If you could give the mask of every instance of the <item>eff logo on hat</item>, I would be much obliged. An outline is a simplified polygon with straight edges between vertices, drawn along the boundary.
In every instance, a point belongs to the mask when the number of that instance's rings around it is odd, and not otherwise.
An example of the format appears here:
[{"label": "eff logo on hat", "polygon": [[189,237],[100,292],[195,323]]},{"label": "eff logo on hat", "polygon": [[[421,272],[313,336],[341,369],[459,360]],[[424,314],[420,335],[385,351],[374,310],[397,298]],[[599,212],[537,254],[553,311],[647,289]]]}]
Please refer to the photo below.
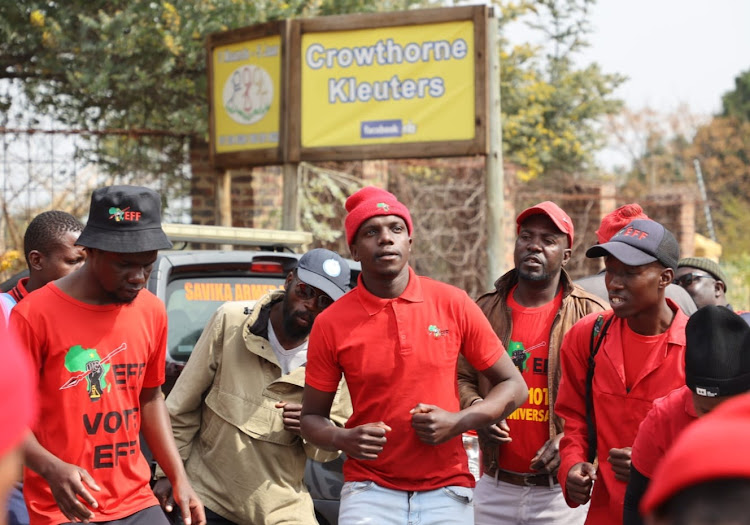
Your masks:
[{"label": "eff logo on hat", "polygon": [[638,229],[631,227],[625,227],[615,236],[627,236],[634,237],[641,240],[649,236],[648,232],[642,231]]},{"label": "eff logo on hat", "polygon": [[130,208],[121,209],[116,207],[109,207],[109,220],[113,219],[117,222],[138,222],[141,217],[141,212],[137,211],[130,211],[129,212]]}]

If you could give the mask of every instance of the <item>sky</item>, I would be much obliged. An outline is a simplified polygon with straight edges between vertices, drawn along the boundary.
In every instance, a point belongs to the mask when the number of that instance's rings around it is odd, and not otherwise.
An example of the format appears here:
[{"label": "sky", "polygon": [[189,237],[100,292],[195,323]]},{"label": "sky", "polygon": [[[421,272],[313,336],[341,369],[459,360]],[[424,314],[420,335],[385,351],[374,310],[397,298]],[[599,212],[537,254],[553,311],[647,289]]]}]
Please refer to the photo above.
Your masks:
[{"label": "sky", "polygon": [[597,62],[603,66],[605,72],[620,72],[630,78],[616,93],[633,109],[649,106],[659,110],[673,110],[681,103],[686,103],[696,113],[714,114],[721,110],[721,96],[734,88],[734,78],[750,68],[750,0],[599,0],[592,10],[591,23],[594,31],[590,39],[592,46],[585,50],[581,57],[584,62]]},{"label": "sky", "polygon": [[[605,73],[620,73],[628,78],[617,90],[615,96],[623,100],[628,108],[636,111],[647,107],[665,115],[687,105],[690,113],[697,116],[696,122],[703,121],[721,111],[721,96],[735,87],[734,79],[742,72],[750,69],[750,0],[600,0],[591,8],[590,25],[593,32],[587,37],[591,45],[581,51],[577,61],[581,67],[596,61]],[[610,145],[595,155],[599,164],[608,169],[629,164],[629,157],[615,145]],[[506,34],[511,43],[531,42],[538,43],[539,36],[519,23],[511,25]]]}]

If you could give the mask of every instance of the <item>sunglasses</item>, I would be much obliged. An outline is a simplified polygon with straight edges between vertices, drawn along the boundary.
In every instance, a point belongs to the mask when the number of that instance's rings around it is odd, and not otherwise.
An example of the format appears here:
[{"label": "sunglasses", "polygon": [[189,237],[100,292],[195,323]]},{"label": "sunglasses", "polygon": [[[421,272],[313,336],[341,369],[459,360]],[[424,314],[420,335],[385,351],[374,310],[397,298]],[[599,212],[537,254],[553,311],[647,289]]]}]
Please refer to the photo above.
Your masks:
[{"label": "sunglasses", "polygon": [[673,284],[675,284],[683,287],[687,287],[691,285],[695,281],[704,278],[710,278],[711,276],[706,274],[692,273],[688,273],[673,280]]},{"label": "sunglasses", "polygon": [[314,298],[316,306],[319,310],[323,310],[332,305],[334,301],[332,298],[322,292],[307,284],[298,280],[297,279],[295,290],[297,295],[304,301],[308,301]]}]

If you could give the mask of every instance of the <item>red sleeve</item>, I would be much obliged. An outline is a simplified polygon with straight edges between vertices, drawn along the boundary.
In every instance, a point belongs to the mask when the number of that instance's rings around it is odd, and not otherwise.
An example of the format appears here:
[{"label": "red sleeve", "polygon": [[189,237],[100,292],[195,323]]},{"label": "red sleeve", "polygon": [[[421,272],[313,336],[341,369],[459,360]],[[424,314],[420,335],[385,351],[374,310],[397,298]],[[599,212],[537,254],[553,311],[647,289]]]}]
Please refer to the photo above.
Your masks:
[{"label": "red sleeve", "polygon": [[330,343],[324,328],[325,321],[318,316],[311,331],[308,342],[307,362],[305,372],[305,382],[316,389],[325,392],[336,392],[342,375],[342,371],[336,359],[334,345]]},{"label": "red sleeve", "polygon": [[485,370],[497,362],[505,350],[501,342],[480,307],[463,292],[463,314],[461,318],[464,325],[462,329],[463,334],[462,347],[461,351],[466,358],[477,371]]},{"label": "red sleeve", "polygon": [[[561,379],[554,410],[564,421],[564,435],[560,443],[560,455],[561,461],[557,477],[564,493],[569,470],[576,464],[588,461],[588,442],[585,403],[585,392],[586,374],[588,367],[589,347],[593,324],[600,313],[592,313],[578,321],[564,336],[560,351]],[[570,506],[579,506],[573,503],[568,500]]]},{"label": "red sleeve", "polygon": [[3,430],[0,434],[0,456],[5,455],[7,451],[18,445],[34,422],[37,410],[37,372],[38,368],[33,365],[26,347],[35,348],[24,343],[26,337],[35,339],[32,330],[24,330],[23,339],[14,327],[18,325],[28,328],[27,320],[16,314],[10,327],[6,327],[4,321],[0,327],[0,339],[2,346],[0,353],[0,426]]},{"label": "red sleeve", "polygon": [[38,381],[38,376],[41,371],[44,360],[41,345],[27,318],[19,313],[20,309],[14,308],[11,312],[9,323],[9,332],[12,333],[20,349],[27,355],[31,362],[36,377],[35,382]]},{"label": "red sleeve", "polygon": [[167,316],[163,306],[159,301],[153,312],[155,336],[151,339],[152,343],[143,384],[143,388],[154,388],[162,385],[165,381],[165,372],[167,337]]},{"label": "red sleeve", "polygon": [[674,441],[685,428],[696,419],[692,404],[692,391],[686,386],[681,386],[665,396],[654,401],[651,409],[640,425],[632,447],[631,462],[644,477],[652,478],[656,468]]},{"label": "red sleeve", "polygon": [[657,400],[644,420],[640,424],[631,452],[631,462],[643,476],[649,479],[653,477],[653,472],[656,465],[665,452],[661,437],[665,433],[660,431],[660,425],[664,417],[661,413],[660,405]]}]

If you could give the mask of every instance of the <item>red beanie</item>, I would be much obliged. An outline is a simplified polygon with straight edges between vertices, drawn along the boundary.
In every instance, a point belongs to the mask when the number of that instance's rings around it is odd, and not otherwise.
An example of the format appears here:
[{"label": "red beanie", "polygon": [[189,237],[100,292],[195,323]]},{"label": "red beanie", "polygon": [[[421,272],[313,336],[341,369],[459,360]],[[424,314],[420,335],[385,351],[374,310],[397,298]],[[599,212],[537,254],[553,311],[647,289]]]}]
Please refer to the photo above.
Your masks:
[{"label": "red beanie", "polygon": [[375,186],[367,186],[352,194],[346,201],[345,207],[348,213],[345,220],[347,243],[351,245],[361,224],[375,216],[383,216],[394,215],[400,217],[405,221],[408,232],[411,236],[413,228],[411,216],[408,210],[393,194]]},{"label": "red beanie", "polygon": [[602,220],[599,228],[596,232],[598,243],[601,244],[608,242],[612,237],[631,222],[637,219],[649,219],[640,205],[636,203],[624,205],[605,216]]}]

